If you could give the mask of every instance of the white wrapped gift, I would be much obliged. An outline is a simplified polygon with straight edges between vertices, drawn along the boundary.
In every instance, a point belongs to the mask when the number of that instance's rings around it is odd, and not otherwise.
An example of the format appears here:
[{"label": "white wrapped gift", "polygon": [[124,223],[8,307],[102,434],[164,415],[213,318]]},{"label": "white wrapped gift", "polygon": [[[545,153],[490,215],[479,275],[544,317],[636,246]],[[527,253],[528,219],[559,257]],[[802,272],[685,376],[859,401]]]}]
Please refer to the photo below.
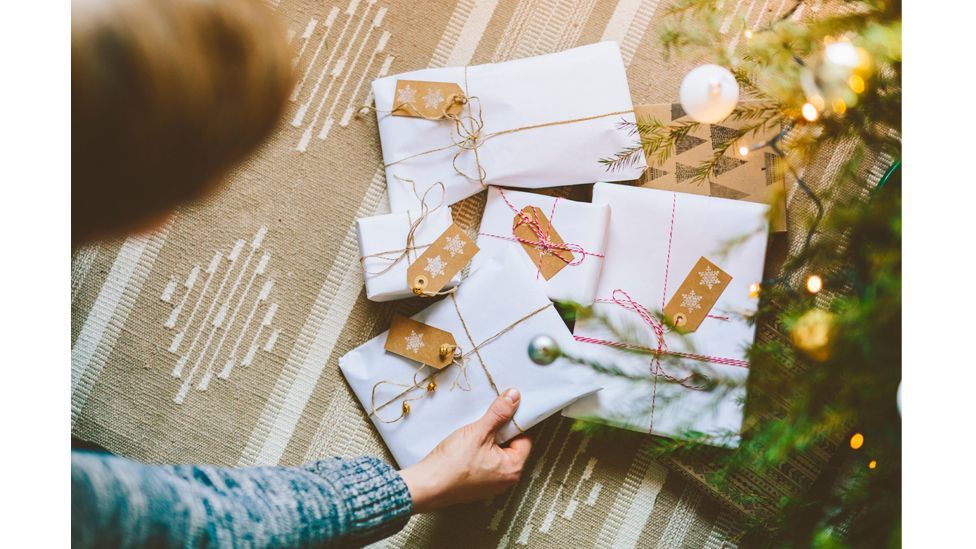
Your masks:
[{"label": "white wrapped gift", "polygon": [[[602,267],[610,212],[609,206],[578,202],[551,196],[502,189],[490,186],[477,242],[480,250],[473,263],[475,267],[493,257],[502,257],[512,249],[517,251],[516,255],[531,271],[533,277],[545,284],[548,297],[554,300],[568,300],[587,305],[592,302]],[[549,268],[559,268],[547,281],[545,276],[551,272]],[[533,212],[523,211],[530,206],[538,209]],[[543,219],[534,218],[541,213]]]},{"label": "white wrapped gift", "polygon": [[[610,205],[612,211],[604,266],[593,311],[609,322],[592,318],[577,322],[573,332],[585,357],[655,381],[636,383],[619,376],[593,374],[604,389],[566,408],[564,416],[602,420],[628,428],[674,438],[684,438],[691,432],[706,436],[710,444],[735,447],[739,442],[748,365],[745,352],[756,331],[742,316],[756,312],[757,300],[750,286],[761,281],[767,238],[767,205],[598,182],[593,191],[593,203]],[[696,331],[680,337],[657,318],[687,275],[703,285],[707,280],[692,272],[703,255],[732,278]],[[618,347],[620,337],[609,332],[608,322],[621,333],[641,334],[641,347],[660,352],[659,360]],[[710,379],[688,378],[694,372]],[[729,243],[736,238],[745,239],[732,247]],[[661,331],[661,339],[655,332],[655,323]]]},{"label": "white wrapped gift", "polygon": [[[408,266],[453,223],[449,207],[441,206],[428,211],[425,216],[422,211],[399,212],[357,219],[356,224],[367,296],[369,300],[381,302],[410,297],[414,295],[408,282]],[[417,220],[421,220],[414,233],[414,246],[408,250],[408,231]],[[444,288],[449,289],[460,283],[460,272]]]},{"label": "white wrapped gift", "polygon": [[[521,391],[521,402],[513,420],[497,432],[498,442],[507,441],[557,412],[573,401],[598,389],[592,382],[585,380],[585,368],[560,359],[548,366],[537,366],[529,360],[526,349],[531,339],[540,334],[549,334],[564,348],[575,349],[572,336],[546,296],[541,285],[525,273],[512,274],[525,266],[510,256],[504,262],[490,261],[468,276],[456,293],[436,303],[413,317],[417,321],[450,332],[457,342],[466,374],[459,381],[461,386],[451,387],[462,371],[458,363],[447,366],[435,376],[437,390],[426,393],[426,376],[435,371],[427,366],[414,378],[420,364],[384,350],[387,331],[343,356],[338,363],[343,374],[400,466],[405,467],[418,462],[454,430],[481,417],[499,392],[513,386]],[[410,412],[400,418],[403,385],[411,386],[420,381],[405,398],[421,397],[410,401]],[[472,352],[475,344],[479,345],[477,354]]]},{"label": "white wrapped gift", "polygon": [[[580,184],[603,180],[631,180],[639,178],[644,168],[643,160],[627,168],[609,173],[599,161],[634,145],[635,139],[626,128],[619,127],[622,120],[633,122],[635,118],[625,70],[617,42],[601,42],[553,54],[479,66],[425,69],[377,79],[373,84],[382,152],[387,172],[389,200],[393,212],[415,208],[416,196],[393,176],[427,183],[442,181],[446,185],[448,205],[483,190],[486,184],[526,188]],[[460,113],[466,129],[459,133],[454,121],[392,115],[388,112],[397,107],[395,93],[398,80],[431,81],[457,83],[467,97],[477,97],[466,104]],[[477,143],[470,139],[476,133]]]}]

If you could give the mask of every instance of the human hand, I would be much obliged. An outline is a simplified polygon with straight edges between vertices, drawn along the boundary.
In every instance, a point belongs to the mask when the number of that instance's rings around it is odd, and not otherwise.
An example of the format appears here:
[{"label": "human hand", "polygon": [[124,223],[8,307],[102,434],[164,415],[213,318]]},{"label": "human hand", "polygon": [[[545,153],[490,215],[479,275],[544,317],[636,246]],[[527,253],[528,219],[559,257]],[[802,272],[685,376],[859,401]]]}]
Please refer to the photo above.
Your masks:
[{"label": "human hand", "polygon": [[518,389],[510,388],[495,400],[482,418],[455,431],[430,452],[422,461],[401,471],[400,475],[410,491],[415,512],[420,513],[428,512],[445,506],[479,500],[498,494],[515,485],[518,481],[531,448],[531,439],[525,434],[520,434],[507,443],[507,448],[496,443],[495,432],[513,418],[520,401]]}]

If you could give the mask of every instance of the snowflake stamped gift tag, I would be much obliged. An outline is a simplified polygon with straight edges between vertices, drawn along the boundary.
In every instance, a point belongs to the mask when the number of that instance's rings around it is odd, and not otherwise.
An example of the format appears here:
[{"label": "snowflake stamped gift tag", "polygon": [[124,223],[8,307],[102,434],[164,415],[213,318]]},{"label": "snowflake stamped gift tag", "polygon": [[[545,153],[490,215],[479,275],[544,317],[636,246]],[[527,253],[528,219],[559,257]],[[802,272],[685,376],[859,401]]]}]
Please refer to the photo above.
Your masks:
[{"label": "snowflake stamped gift tag", "polygon": [[458,273],[463,269],[479,250],[477,244],[457,225],[452,223],[426,250],[422,255],[407,268],[407,283],[415,295],[424,296],[436,295]]}]

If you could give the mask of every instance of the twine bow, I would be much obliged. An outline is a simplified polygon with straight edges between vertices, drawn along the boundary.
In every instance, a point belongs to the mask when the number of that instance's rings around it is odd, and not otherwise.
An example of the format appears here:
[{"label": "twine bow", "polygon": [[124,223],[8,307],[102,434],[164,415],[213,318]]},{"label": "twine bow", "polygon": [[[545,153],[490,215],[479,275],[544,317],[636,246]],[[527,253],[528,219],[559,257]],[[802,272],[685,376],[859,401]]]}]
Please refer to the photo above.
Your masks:
[{"label": "twine bow", "polygon": [[[409,227],[403,248],[368,254],[360,257],[360,261],[363,265],[365,274],[373,276],[378,276],[390,271],[396,264],[405,259],[409,261],[411,254],[415,254],[419,250],[429,247],[432,243],[417,245],[415,241],[417,232],[428,216],[444,205],[446,190],[443,182],[437,182],[426,190],[422,196],[418,195],[415,181],[401,178],[397,176],[398,180],[411,185],[414,194],[421,204],[419,217],[413,221],[411,211],[406,212],[408,217]],[[371,258],[376,258],[390,262],[386,267],[378,271],[371,271],[365,268],[365,261]],[[441,198],[439,203],[431,208],[427,202],[430,191],[438,187],[441,191]],[[396,254],[392,258],[389,254]]]},{"label": "twine bow", "polygon": [[[394,423],[404,418],[410,411],[410,402],[425,398],[435,390],[430,385],[437,376],[452,366],[457,366],[457,370],[451,389],[459,388],[465,392],[471,389],[467,371],[467,361],[472,355],[476,356],[495,395],[499,397],[501,393],[480,351],[489,344],[497,340],[523,322],[554,305],[551,302],[530,312],[480,343],[476,344],[461,312],[455,295],[451,293],[450,298],[469,342],[471,346],[470,350],[464,352],[459,348],[455,350],[454,359],[450,364],[421,378],[417,378],[428,365],[420,365],[413,374],[412,383],[403,383],[387,380],[381,380],[374,384],[371,393],[371,411],[369,416],[374,416],[383,423]],[[377,405],[376,398],[377,390],[384,385],[392,385],[406,389],[389,400]],[[378,412],[398,401],[401,402],[401,410],[399,415],[391,419],[383,418]],[[410,397],[409,394],[422,388],[428,383],[426,392]],[[513,418],[512,422],[519,431],[524,431]]]},{"label": "twine bow", "polygon": [[[537,248],[539,252],[537,264],[537,279],[541,272],[544,257],[551,254],[570,266],[580,265],[588,256],[603,258],[603,254],[589,252],[579,244],[553,241],[551,233],[554,223],[554,217],[559,198],[554,199],[550,213],[548,226],[544,228],[533,210],[534,215],[530,216],[524,210],[519,210],[508,198],[502,189],[498,188],[499,193],[505,202],[518,217],[517,221],[513,222],[512,236],[499,235],[481,232],[478,234],[486,236],[517,242]],[[516,234],[516,230],[522,226],[529,228],[535,236],[533,240],[522,238]],[[571,259],[559,252],[568,252],[573,255]]]}]

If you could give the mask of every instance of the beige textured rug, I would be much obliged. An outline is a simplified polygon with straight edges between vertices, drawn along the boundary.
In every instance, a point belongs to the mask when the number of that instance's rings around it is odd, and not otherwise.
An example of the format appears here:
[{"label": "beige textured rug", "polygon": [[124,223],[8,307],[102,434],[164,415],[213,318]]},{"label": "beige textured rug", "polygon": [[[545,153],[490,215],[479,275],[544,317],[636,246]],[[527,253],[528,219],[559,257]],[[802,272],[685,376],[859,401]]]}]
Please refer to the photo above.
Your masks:
[{"label": "beige textured rug", "polygon": [[[374,116],[356,117],[358,107],[371,101],[368,85],[375,77],[424,67],[486,63],[541,54],[608,39],[620,42],[635,103],[672,101],[688,64],[664,64],[657,38],[665,2],[654,0],[469,0],[429,2],[402,0],[271,1],[287,23],[295,49],[299,82],[279,131],[249,163],[239,168],[218,196],[179,211],[164,227],[151,234],[79,250],[72,258],[72,433],[120,454],[149,462],[205,462],[225,465],[296,464],[324,456],[389,455],[338,371],[339,356],[385,328],[392,312],[412,313],[423,305],[413,302],[378,305],[365,300],[353,224],[354,219],[386,211],[385,182]],[[473,547],[524,545],[542,547],[718,547],[734,532],[737,519],[682,476],[648,457],[647,437],[620,433],[607,440],[570,432],[570,422],[556,416],[534,429],[536,447],[525,477],[509,495],[414,520],[387,544],[408,547],[466,544]],[[728,12],[758,24],[786,9],[782,0],[726,1]],[[454,207],[455,219],[474,232],[484,200],[483,193]],[[735,48],[737,36],[717,37]]]}]

